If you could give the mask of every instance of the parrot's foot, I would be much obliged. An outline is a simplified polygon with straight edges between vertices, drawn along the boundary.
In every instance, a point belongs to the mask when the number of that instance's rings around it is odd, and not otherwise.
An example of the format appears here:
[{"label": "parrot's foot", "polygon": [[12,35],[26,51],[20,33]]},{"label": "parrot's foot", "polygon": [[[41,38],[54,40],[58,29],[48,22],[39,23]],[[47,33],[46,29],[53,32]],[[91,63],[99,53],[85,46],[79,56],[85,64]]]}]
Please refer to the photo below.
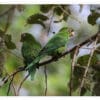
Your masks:
[{"label": "parrot's foot", "polygon": [[63,53],[61,53],[57,52],[54,56],[53,54],[52,57],[55,61],[58,61],[59,56]]}]

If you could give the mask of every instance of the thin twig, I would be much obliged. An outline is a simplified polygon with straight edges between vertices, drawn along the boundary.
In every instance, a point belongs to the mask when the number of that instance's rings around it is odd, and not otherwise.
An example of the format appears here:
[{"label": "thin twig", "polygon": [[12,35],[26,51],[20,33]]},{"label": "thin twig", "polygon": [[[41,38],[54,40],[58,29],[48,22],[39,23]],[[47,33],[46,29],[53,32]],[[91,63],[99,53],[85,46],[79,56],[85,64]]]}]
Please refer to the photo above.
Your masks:
[{"label": "thin twig", "polygon": [[8,96],[10,91],[11,85],[13,83],[14,75],[13,75],[10,81],[7,92],[7,96]]},{"label": "thin twig", "polygon": [[[22,58],[18,55],[15,54],[16,52],[15,53],[5,48],[3,48],[5,51],[17,57],[15,58],[18,58],[19,62],[20,60],[23,61],[23,58]],[[22,63],[21,62],[21,64],[22,64]]]},{"label": "thin twig", "polygon": [[12,85],[15,97],[17,95],[16,92],[16,90],[14,86],[14,83],[12,83]]},{"label": "thin twig", "polygon": [[77,55],[79,50],[79,48],[78,46],[75,50],[75,52],[72,60],[71,69],[70,82],[70,93],[69,93],[71,97],[72,95],[72,93],[73,89],[72,91],[73,87],[73,75],[75,64],[77,59]]},{"label": "thin twig", "polygon": [[4,33],[6,33],[10,25],[12,17],[13,17],[14,11],[14,6],[13,9],[10,10],[10,12],[8,12],[7,18],[7,22],[5,28]]},{"label": "thin twig", "polygon": [[82,66],[79,64],[75,64],[75,67],[77,67],[81,68],[86,69],[86,66]]},{"label": "thin twig", "polygon": [[[13,84],[13,80],[16,74],[18,74],[20,72],[25,71],[25,70],[24,66],[23,68],[20,68],[18,69],[14,72],[3,79],[3,83],[5,83],[3,85],[8,82],[9,79],[11,78],[8,89],[7,94],[8,96],[9,94],[11,85]],[[14,89],[14,93],[16,96],[16,91]],[[13,86],[13,88],[14,88],[14,87]]]},{"label": "thin twig", "polygon": [[89,57],[88,61],[87,66],[84,73],[80,86],[79,91],[79,95],[81,95],[82,88],[84,84],[85,78],[87,74],[89,68],[93,55],[96,48],[96,44],[98,40],[98,36],[97,36],[94,42],[94,45],[92,50],[91,51],[90,57]]},{"label": "thin twig", "polygon": [[[47,32],[47,34],[48,36],[51,28],[51,25],[53,20],[54,14],[54,12],[52,12],[52,15],[50,19],[49,26]],[[53,7],[53,9],[54,9],[54,8]]]},{"label": "thin twig", "polygon": [[76,18],[70,14],[64,9],[63,10],[62,6],[59,6],[60,9],[67,15],[73,19],[77,21],[81,24],[81,21],[80,21]]},{"label": "thin twig", "polygon": [[25,81],[29,76],[30,74],[26,75],[25,77],[21,82],[19,86],[17,91],[17,95],[19,95],[20,90],[22,86]]},{"label": "thin twig", "polygon": [[[93,41],[100,33],[100,32],[97,32],[97,33],[86,40],[81,43],[77,44],[72,48],[68,50],[64,53],[60,55],[56,58],[54,58],[54,57],[46,61],[42,62],[38,64],[38,68],[40,66],[46,65],[47,64],[58,60],[62,57],[63,57],[68,54],[75,50],[77,47],[77,46],[81,46],[80,47],[89,42],[91,38]],[[23,68],[19,68],[11,74],[4,78],[3,81],[4,84],[3,85],[7,82],[9,78],[10,78],[14,75],[18,74],[19,72],[26,71],[24,66]]]},{"label": "thin twig", "polygon": [[3,79],[3,83],[5,84],[8,80],[10,78],[14,76],[20,72],[25,71],[25,70],[24,66],[23,68],[19,68],[14,72]]},{"label": "thin twig", "polygon": [[97,33],[86,40],[82,42],[77,44],[70,49],[65,52],[57,57],[58,58],[53,57],[50,59],[46,61],[42,62],[38,64],[38,67],[45,65],[52,62],[56,61],[62,57],[63,57],[68,54],[75,50],[77,47],[77,46],[81,46],[80,47],[84,45],[90,41],[90,39],[94,40],[100,33],[100,32],[97,32]]},{"label": "thin twig", "polygon": [[[23,58],[19,56],[21,55],[16,55],[16,51],[15,53],[8,49],[4,47],[3,46],[2,51],[0,51],[0,52],[4,51],[5,51],[15,56],[16,56],[16,59],[17,57],[19,61],[22,61],[20,62],[21,64],[24,64],[22,63],[21,62],[24,60],[23,59]],[[17,48],[16,47],[16,49],[17,49]]]},{"label": "thin twig", "polygon": [[47,68],[45,64],[44,69],[45,81],[45,97],[47,94]]}]

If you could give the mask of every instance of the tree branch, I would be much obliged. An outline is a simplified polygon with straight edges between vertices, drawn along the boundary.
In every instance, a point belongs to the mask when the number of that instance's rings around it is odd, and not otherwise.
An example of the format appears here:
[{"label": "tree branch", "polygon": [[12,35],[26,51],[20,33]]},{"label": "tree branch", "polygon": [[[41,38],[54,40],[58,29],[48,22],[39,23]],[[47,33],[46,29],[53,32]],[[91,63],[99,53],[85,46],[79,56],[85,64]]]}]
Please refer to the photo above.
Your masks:
[{"label": "tree branch", "polygon": [[[54,12],[52,12],[52,15],[50,19],[49,26],[47,30],[47,36],[48,36],[51,28],[52,20],[53,22]],[[53,9],[54,9],[54,8],[53,7]]]},{"label": "tree branch", "polygon": [[75,17],[70,14],[69,15],[69,11],[68,13],[64,8],[63,10],[62,6],[59,6],[60,9],[67,15],[81,24],[81,21],[80,21]]},{"label": "tree branch", "polygon": [[61,54],[55,58],[56,57],[53,57],[50,59],[46,61],[42,62],[38,64],[39,67],[47,64],[58,60],[62,57],[63,57],[68,54],[75,50],[77,47],[77,46],[80,47],[84,45],[92,40],[94,40],[99,34],[100,36],[100,32],[97,32],[97,33],[90,37],[86,40],[82,42],[77,44],[73,47],[62,54]]},{"label": "tree branch", "polygon": [[92,50],[91,51],[90,57],[89,57],[86,69],[85,70],[82,81],[81,80],[81,84],[79,90],[79,94],[81,97],[81,92],[84,85],[84,83],[88,70],[90,66],[91,61],[95,50],[96,49],[96,45],[98,40],[98,36],[97,36],[94,42],[94,45]]},{"label": "tree branch", "polygon": [[16,90],[14,86],[14,83],[12,83],[12,86],[15,97],[16,95]]},{"label": "tree branch", "polygon": [[[62,57],[63,57],[68,54],[75,50],[76,50],[77,47],[79,47],[79,48],[87,43],[91,41],[91,39],[94,40],[96,39],[96,37],[100,36],[100,32],[97,32],[97,33],[86,40],[78,44],[77,44],[72,48],[68,50],[62,54],[60,54],[60,55],[56,57],[52,57],[52,58],[46,61],[42,62],[38,64],[38,67],[51,63],[58,60]],[[1,86],[5,84],[12,76],[14,76],[20,72],[25,71],[26,71],[25,67],[21,67],[16,70],[16,71],[4,78],[3,78],[2,82],[3,81],[2,85]]]},{"label": "tree branch", "polygon": [[6,77],[5,76],[2,80],[3,82],[1,86],[8,82],[9,79],[14,76],[20,72],[25,71],[25,67],[21,67],[19,68],[14,72]]},{"label": "tree branch", "polygon": [[47,66],[45,64],[44,68],[45,80],[45,97],[47,94]]},{"label": "tree branch", "polygon": [[8,87],[7,96],[8,96],[11,88],[12,82],[13,84],[14,74],[11,79]]},{"label": "tree branch", "polygon": [[78,52],[79,51],[79,47],[78,46],[75,50],[75,52],[72,60],[71,69],[70,82],[70,93],[69,93],[71,97],[72,95],[72,93],[73,89],[72,91],[73,87],[73,73],[75,65],[77,58],[76,60]]},{"label": "tree branch", "polygon": [[25,81],[29,76],[29,74],[25,76],[25,77],[21,82],[18,88],[17,95],[18,95],[22,86]]}]

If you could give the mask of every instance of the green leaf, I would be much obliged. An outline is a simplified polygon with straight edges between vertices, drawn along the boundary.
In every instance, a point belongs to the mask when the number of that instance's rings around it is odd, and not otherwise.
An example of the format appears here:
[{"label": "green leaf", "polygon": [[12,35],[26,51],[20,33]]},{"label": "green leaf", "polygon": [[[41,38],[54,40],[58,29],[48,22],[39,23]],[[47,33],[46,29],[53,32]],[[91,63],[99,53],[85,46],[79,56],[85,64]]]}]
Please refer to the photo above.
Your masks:
[{"label": "green leaf", "polygon": [[45,29],[45,24],[42,22],[48,20],[48,17],[38,13],[36,14],[31,16],[27,19],[27,23],[30,24],[39,24],[43,26]]},{"label": "green leaf", "polygon": [[7,35],[9,34],[5,35],[4,41],[5,39],[5,45],[6,45],[8,49],[15,49],[16,47],[16,46],[11,40],[11,35]]},{"label": "green leaf", "polygon": [[38,20],[35,20],[29,23],[30,24],[40,24],[44,29],[46,27],[44,23],[43,22]]},{"label": "green leaf", "polygon": [[11,41],[11,35],[6,34],[5,37],[5,41]]},{"label": "green leaf", "polygon": [[[77,63],[81,65],[82,66],[86,66],[88,62],[88,60],[90,56],[91,55],[85,55],[83,56],[78,58],[78,59]],[[97,63],[98,59],[96,55],[95,54],[92,58],[90,65],[91,66]]]},{"label": "green leaf", "polygon": [[69,15],[64,14],[63,16],[63,20],[66,21],[68,19]]},{"label": "green leaf", "polygon": [[54,5],[41,5],[40,7],[40,11],[44,13],[48,13],[53,6]]},{"label": "green leaf", "polygon": [[80,79],[82,79],[85,69],[77,66],[75,66],[73,74],[74,78],[73,76],[73,91],[75,91],[78,87],[80,84]]},{"label": "green leaf", "polygon": [[89,15],[88,18],[88,23],[92,25],[95,25],[96,24],[96,20],[100,17],[100,14],[96,12],[91,12],[93,13]]},{"label": "green leaf", "polygon": [[58,15],[60,16],[63,12],[61,9],[62,8],[56,7],[55,6],[54,12]]},{"label": "green leaf", "polygon": [[8,49],[15,49],[16,47],[14,43],[12,42],[5,42],[6,45]]},{"label": "green leaf", "polygon": [[45,21],[48,20],[48,17],[42,14],[38,13],[33,15],[32,15],[28,18],[28,22],[32,21],[37,20]]},{"label": "green leaf", "polygon": [[75,77],[80,78],[82,78],[84,73],[85,69],[77,66],[75,66],[74,73]]}]

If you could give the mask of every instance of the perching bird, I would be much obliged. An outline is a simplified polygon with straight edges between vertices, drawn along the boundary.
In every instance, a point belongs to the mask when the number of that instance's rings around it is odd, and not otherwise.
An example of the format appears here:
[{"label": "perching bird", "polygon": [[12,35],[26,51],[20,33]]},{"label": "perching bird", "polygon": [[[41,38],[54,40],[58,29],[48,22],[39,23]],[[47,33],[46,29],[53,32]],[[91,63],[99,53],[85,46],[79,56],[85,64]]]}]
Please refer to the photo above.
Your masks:
[{"label": "perching bird", "polygon": [[[31,34],[27,33],[23,33],[21,36],[21,42],[23,43],[22,46],[21,50],[23,58],[24,58],[24,63],[26,68],[31,62],[32,64],[32,62],[38,54],[41,49],[41,46],[35,39]],[[36,70],[36,68],[35,67],[31,67],[33,68],[32,71],[34,74]]]},{"label": "perching bird", "polygon": [[29,75],[30,73],[32,80],[34,76],[34,75],[33,71],[32,71],[35,66],[35,68],[38,67],[39,61],[44,57],[48,55],[53,56],[58,56],[60,52],[61,54],[62,52],[62,50],[65,51],[63,50],[65,46],[68,40],[69,34],[68,29],[66,28],[62,28],[59,32],[59,33],[54,36],[54,37],[50,39],[43,49],[42,49],[34,60],[28,65],[26,69],[29,71]]}]

